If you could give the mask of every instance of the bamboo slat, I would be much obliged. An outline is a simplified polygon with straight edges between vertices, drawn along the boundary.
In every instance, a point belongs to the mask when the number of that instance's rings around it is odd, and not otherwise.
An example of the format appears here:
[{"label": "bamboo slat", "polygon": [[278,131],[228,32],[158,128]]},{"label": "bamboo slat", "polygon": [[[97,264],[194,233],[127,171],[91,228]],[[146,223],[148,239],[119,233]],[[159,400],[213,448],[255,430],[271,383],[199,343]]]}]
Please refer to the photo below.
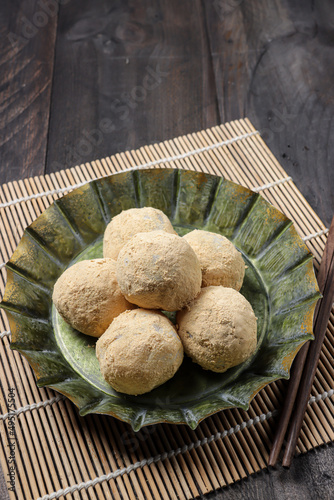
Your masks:
[{"label": "bamboo slat", "polygon": [[[264,388],[254,399],[248,411],[233,409],[218,413],[206,419],[193,431],[184,426],[162,424],[134,433],[128,425],[106,416],[92,415],[82,418],[73,404],[50,389],[37,387],[34,375],[28,363],[16,352],[10,351],[9,336],[5,333],[0,339],[0,408],[2,417],[8,412],[7,402],[10,390],[14,388],[16,407],[19,413],[15,414],[16,450],[15,491],[9,491],[10,500],[33,500],[59,492],[56,498],[97,500],[104,499],[191,499],[240,480],[266,467],[278,412],[284,398],[286,382],[277,381]],[[313,254],[316,269],[320,261],[326,241],[325,227],[261,138],[247,118],[177,138],[80,165],[48,175],[20,180],[0,186],[0,212],[0,265],[8,260],[17,246],[25,228],[55,200],[70,190],[72,186],[124,170],[147,164],[161,168],[179,168],[206,172],[225,177],[250,188],[258,188],[262,196],[293,220],[296,228]],[[334,440],[334,404],[332,395],[334,387],[334,317],[332,313],[312,391],[312,396],[322,395],[323,399],[317,400],[309,405],[297,447],[298,453],[304,453],[311,449]],[[0,460],[6,478],[9,471],[8,455],[9,433],[9,419],[0,417]],[[0,332],[8,332],[8,324],[5,314],[0,312]],[[0,267],[0,294],[4,292],[6,273],[4,266]],[[108,479],[111,472],[117,472],[118,476]],[[227,142],[219,147],[213,146],[223,141]],[[84,487],[77,486],[83,482],[88,482]],[[72,486],[70,493],[63,490]],[[236,141],[238,136],[247,136]]]}]

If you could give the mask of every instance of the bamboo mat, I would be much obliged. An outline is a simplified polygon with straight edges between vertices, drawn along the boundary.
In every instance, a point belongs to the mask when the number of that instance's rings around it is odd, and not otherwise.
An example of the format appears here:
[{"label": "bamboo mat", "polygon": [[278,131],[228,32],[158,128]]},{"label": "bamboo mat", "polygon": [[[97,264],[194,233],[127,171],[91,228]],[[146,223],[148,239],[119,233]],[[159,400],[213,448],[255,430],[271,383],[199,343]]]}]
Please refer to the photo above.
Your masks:
[{"label": "bamboo mat", "polygon": [[[74,405],[62,396],[47,388],[37,388],[33,373],[24,358],[9,349],[10,334],[5,314],[1,312],[0,363],[0,458],[6,481],[12,476],[15,485],[9,495],[11,499],[27,500],[63,498],[70,499],[191,499],[240,480],[266,467],[270,446],[286,386],[281,380],[265,388],[256,396],[247,412],[235,409],[222,412],[205,419],[194,432],[186,426],[159,424],[134,433],[128,425],[108,416],[92,415],[82,418]],[[154,145],[147,146],[49,175],[21,180],[0,186],[0,241],[1,263],[9,259],[20,239],[24,229],[56,199],[75,186],[96,178],[134,167],[165,167],[197,170],[219,175],[255,190],[294,221],[296,228],[314,255],[314,264],[318,267],[325,244],[327,230],[270,151],[249,121],[244,119]],[[298,444],[298,454],[334,440],[334,408],[333,404],[334,374],[333,364],[334,344],[334,321],[331,315],[310,402]],[[4,265],[0,263],[1,293],[4,291],[6,276]]]}]

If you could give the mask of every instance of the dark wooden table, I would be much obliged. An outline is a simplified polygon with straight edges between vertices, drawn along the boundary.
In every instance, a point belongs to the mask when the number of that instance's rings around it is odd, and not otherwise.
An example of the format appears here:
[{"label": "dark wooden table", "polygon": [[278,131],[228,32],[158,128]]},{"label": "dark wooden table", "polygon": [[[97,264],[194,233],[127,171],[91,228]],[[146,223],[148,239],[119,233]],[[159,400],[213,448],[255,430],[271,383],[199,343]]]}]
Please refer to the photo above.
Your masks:
[{"label": "dark wooden table", "polygon": [[[1,106],[0,183],[35,175],[45,174],[73,165],[247,116],[261,132],[268,145],[324,223],[328,226],[334,212],[334,5],[332,0],[96,0],[2,0],[0,7],[1,40],[0,51],[1,69],[0,78]],[[227,489],[208,496],[217,499],[333,499],[334,455],[332,446],[309,453],[295,460],[289,472],[280,468],[262,473]]]}]

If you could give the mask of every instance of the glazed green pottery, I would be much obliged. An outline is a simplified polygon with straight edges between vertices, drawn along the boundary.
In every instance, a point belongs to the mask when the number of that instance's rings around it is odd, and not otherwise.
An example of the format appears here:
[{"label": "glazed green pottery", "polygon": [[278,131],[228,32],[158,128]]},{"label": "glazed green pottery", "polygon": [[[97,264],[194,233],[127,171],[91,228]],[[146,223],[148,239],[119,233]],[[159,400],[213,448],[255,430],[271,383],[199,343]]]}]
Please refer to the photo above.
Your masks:
[{"label": "glazed green pottery", "polygon": [[[194,429],[202,419],[220,410],[232,407],[247,409],[251,400],[260,389],[276,379],[288,378],[292,361],[302,345],[312,337],[312,324],[315,305],[320,295],[314,273],[312,255],[297,233],[291,221],[259,195],[226,179],[198,172],[172,169],[143,169],[118,174],[92,181],[56,201],[28,227],[7,266],[7,282],[2,307],[6,310],[12,334],[11,347],[22,353],[32,366],[39,386],[48,386],[65,395],[79,407],[81,416],[90,413],[109,414],[129,423],[136,431],[145,425],[161,422],[186,423]],[[85,336],[68,326],[58,315],[52,303],[53,284],[63,271],[77,260],[102,257],[102,237],[106,226],[113,216],[128,208],[150,206],[160,209],[169,217],[178,233],[182,235],[194,229],[202,229],[222,234],[231,240],[242,253],[247,266],[245,278],[241,292],[251,303],[258,319],[258,343],[256,352],[244,363],[221,374],[206,371],[186,358],[173,379],[151,392],[140,396],[129,396],[115,392],[102,378],[95,354],[95,339]]]}]

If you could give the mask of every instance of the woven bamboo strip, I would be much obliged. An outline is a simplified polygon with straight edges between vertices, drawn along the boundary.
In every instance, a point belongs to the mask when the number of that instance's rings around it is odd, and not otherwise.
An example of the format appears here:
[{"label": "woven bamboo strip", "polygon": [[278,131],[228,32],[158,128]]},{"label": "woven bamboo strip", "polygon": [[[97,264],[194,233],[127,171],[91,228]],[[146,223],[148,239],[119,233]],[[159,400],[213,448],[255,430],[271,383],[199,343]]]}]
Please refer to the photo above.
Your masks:
[{"label": "woven bamboo strip", "polygon": [[113,159],[113,157],[109,157],[111,158],[106,158],[106,160],[105,160],[109,170],[111,174],[117,172],[117,170],[114,166]]},{"label": "woven bamboo strip", "polygon": [[[39,485],[43,490],[43,476],[39,470],[35,448],[35,444],[36,434],[33,429],[32,435],[30,429],[33,420],[31,415],[26,416],[22,415],[15,419],[15,430],[17,435],[16,439],[20,447],[23,451],[22,456],[17,457],[17,452],[14,456],[19,459],[17,468],[22,483],[25,484],[28,477],[29,479],[29,490],[33,496],[39,493]],[[8,394],[10,388],[15,387],[16,399],[19,405],[23,406],[26,402],[23,388],[20,383],[17,376],[17,372],[15,364],[15,359],[12,359],[10,365],[5,352],[1,351],[1,357],[4,369],[8,379],[8,386],[3,380],[3,386],[6,394]],[[24,489],[27,493],[28,485]],[[41,451],[40,446],[38,446],[39,453]],[[25,453],[29,455],[26,460]]]},{"label": "woven bamboo strip", "polygon": [[[333,427],[330,423],[333,419],[333,412],[331,413],[327,405],[323,401],[319,401],[317,405],[313,405],[314,410],[317,414],[318,418],[322,421],[322,424],[326,430],[328,438],[325,442],[334,441],[334,434]],[[313,389],[320,393],[330,390],[331,387],[328,384],[326,380],[320,372],[314,382]],[[324,354],[321,355],[324,357]],[[322,360],[319,361],[322,363]]]},{"label": "woven bamboo strip", "polygon": [[[61,400],[58,405],[55,405],[53,409],[57,418],[57,420],[60,424],[62,445],[67,454],[73,470],[73,474],[75,482],[81,482],[89,479],[90,477],[86,468],[86,461],[89,456],[87,452],[85,454],[86,449],[83,445],[83,442],[79,433],[75,433],[71,420],[71,413],[73,416],[73,406],[67,405]],[[94,489],[90,494],[94,498],[96,498],[95,491]],[[80,494],[88,498],[88,494],[84,491]],[[100,486],[96,489],[100,490]]]},{"label": "woven bamboo strip", "polygon": [[[127,479],[125,479],[125,483],[128,490],[129,498],[137,498],[144,499],[148,495],[150,495],[146,498],[151,498],[150,492],[141,490],[141,486],[147,489],[145,474],[143,470],[137,471],[132,471]],[[121,436],[117,431],[114,436],[115,441],[115,445],[118,451],[119,457],[117,462],[124,464],[125,467],[137,461],[134,457],[133,451],[128,452],[124,446],[120,437]],[[147,483],[154,485],[154,481],[152,479],[152,475]]]},{"label": "woven bamboo strip", "polygon": [[[12,207],[7,207],[4,211],[3,218],[6,229],[10,238],[10,243],[13,251],[16,247],[19,241],[21,236],[16,225],[17,221],[13,219],[12,211]],[[5,189],[8,194],[8,189],[4,186],[0,190],[1,201],[7,201],[5,194]]]},{"label": "woven bamboo strip", "polygon": [[[325,352],[322,352],[319,363],[320,365],[320,370],[318,372],[317,377],[315,380],[314,388],[321,392],[322,393],[331,389],[331,385],[327,383],[327,377],[328,373],[327,369],[325,365],[328,363],[329,364],[328,360],[325,356]],[[328,427],[327,426],[327,431],[330,437],[330,440],[334,440],[334,434],[332,426]],[[317,405],[314,405],[315,408],[317,408]],[[324,369],[322,371],[321,368],[322,368]]]},{"label": "woven bamboo strip", "polygon": [[[93,419],[89,416],[86,418],[77,417],[77,422],[73,425],[75,432],[83,432],[88,447],[91,455],[93,464],[96,469],[96,475],[100,476],[118,468],[118,465],[114,458],[114,456],[107,440],[102,440],[104,436],[98,429],[96,422],[97,419]],[[115,482],[111,481],[109,484],[103,483],[103,490],[105,494],[108,498],[109,487],[114,499],[125,499],[129,498],[128,494],[125,488],[123,478],[116,478]]]},{"label": "woven bamboo strip", "polygon": [[[83,450],[85,463],[88,469],[88,477],[93,477],[97,474],[99,476],[110,471],[106,458],[99,453],[97,451],[91,439],[89,431],[87,427],[85,419],[81,419],[78,421],[75,414],[70,406],[69,402],[66,402],[66,406],[68,407],[68,411],[71,418],[71,423],[74,431],[77,435],[78,441],[82,443],[81,445]],[[122,498],[119,493],[117,487],[113,482],[111,485],[105,482],[100,485],[96,485],[96,490],[97,498],[106,497],[110,496],[111,493],[114,499],[118,499]],[[93,495],[94,490],[91,490],[89,495]],[[126,499],[126,496],[122,497]]]},{"label": "woven bamboo strip", "polygon": [[[244,430],[243,433],[246,441],[250,447],[251,452],[256,460],[259,466],[259,470],[266,468],[268,456],[268,452],[266,449],[264,444],[261,439],[259,432],[259,426],[252,426],[249,428]],[[234,425],[240,425],[244,421],[248,420],[252,418],[249,414],[239,410],[234,412],[236,424]]]},{"label": "woven bamboo strip", "polygon": [[[181,483],[184,491],[186,492],[187,498],[191,498],[198,495],[198,488],[195,482],[192,473],[191,461],[190,464],[181,453],[170,461],[175,464],[175,469],[178,473],[178,477],[182,476]],[[161,441],[164,447],[164,450],[169,451],[178,448],[179,444],[176,439],[174,430],[174,426],[158,426],[158,432],[163,437]]]},{"label": "woven bamboo strip", "polygon": [[[168,498],[167,490],[173,492],[173,489],[165,470],[162,471],[165,481],[166,489],[162,486],[163,484],[160,479],[159,470],[159,464],[154,464],[153,468],[146,467],[142,470],[134,471],[130,473],[130,478],[134,484],[134,488],[139,498],[146,499],[145,492],[140,491],[139,481],[141,485],[146,485],[146,479],[145,475],[147,475],[149,484],[154,485],[155,482],[159,487],[155,489],[155,494],[159,499],[159,489],[161,489],[163,494]],[[129,452],[124,443],[124,436],[127,431],[123,423],[119,422],[116,422],[114,436],[117,448],[124,462],[124,467],[134,463],[138,460],[134,450],[130,448]],[[151,455],[146,450],[147,443],[144,440],[141,447],[145,454]]]},{"label": "woven bamboo strip", "polygon": [[100,159],[102,160],[98,160],[95,162],[92,163],[96,163],[97,166],[103,174],[101,175],[111,175],[111,170],[106,159]]},{"label": "woven bamboo strip", "polygon": [[[201,493],[204,494],[212,490],[210,479],[211,472],[210,468],[208,472],[206,470],[207,462],[205,454],[201,448],[197,449],[193,449],[185,454],[190,463],[190,458],[195,466],[195,478],[198,484]],[[192,442],[191,438],[189,436],[189,429],[182,425],[180,428],[175,429],[175,433],[178,433],[179,437],[179,441],[183,443],[188,444]],[[203,464],[201,458],[205,459]],[[192,467],[192,471],[194,474],[194,470]]]},{"label": "woven bamboo strip", "polygon": [[[43,476],[48,484],[51,477],[49,472],[49,464],[51,465],[54,459],[57,456],[53,451],[52,456],[49,450],[48,444],[52,435],[50,429],[41,433],[40,430],[44,411],[40,410],[39,412],[28,412],[19,416],[20,424],[26,440],[28,451],[33,446],[36,450],[37,455],[34,460],[34,470],[37,478],[41,475]],[[15,368],[13,371],[13,377],[15,380],[15,384],[21,394],[24,392],[25,399],[20,403],[24,406],[28,400],[36,400],[40,396],[36,393],[34,398],[27,383],[23,383],[22,390],[18,381],[19,376]],[[56,476],[52,477],[55,482],[56,486],[52,486],[58,488],[58,480]],[[50,485],[47,485],[46,491],[42,491],[41,493],[45,493],[50,490]],[[37,481],[39,486],[44,484]],[[11,361],[11,366],[13,366],[13,361]]]},{"label": "woven bamboo strip", "polygon": [[[257,446],[259,450],[263,449],[262,454],[263,458],[267,464],[267,459],[269,455],[269,452],[271,444],[272,433],[269,422],[265,421],[254,428],[257,434]],[[261,414],[258,406],[256,400],[250,407],[247,413],[247,417],[254,419],[257,415]]]},{"label": "woven bamboo strip", "polygon": [[[238,470],[241,477],[246,477],[255,472],[243,448],[238,436],[234,434],[229,437],[230,444],[233,448],[235,453],[235,457],[239,457],[236,460],[238,466]],[[218,418],[221,422],[220,428],[228,428],[231,426],[230,421],[230,412],[221,412]]]},{"label": "woven bamboo strip", "polygon": [[[217,489],[224,485],[225,483],[222,472],[215,459],[212,450],[213,446],[210,444],[204,444],[202,449],[204,458],[202,463],[207,464],[205,469],[210,470],[210,478],[213,488]],[[203,439],[207,436],[204,430],[205,427],[201,425],[196,431],[194,438]]]},{"label": "woven bamboo strip", "polygon": [[[331,374],[332,365],[331,360],[332,362],[332,354],[328,348],[328,343],[324,343],[322,350],[321,356],[320,357],[319,368],[322,368],[322,370],[319,369],[317,374],[317,378],[318,380],[320,376],[326,380],[326,384],[328,385],[328,389],[330,389],[333,381],[332,372]],[[330,347],[333,348],[332,344]]]},{"label": "woven bamboo strip", "polygon": [[[254,435],[257,436],[257,431],[253,425],[252,428],[247,428],[243,430],[240,434],[240,440],[242,447],[245,451],[252,465],[253,470],[257,471],[264,467],[265,467],[265,463],[261,454],[257,447],[253,438]],[[241,422],[249,420],[250,417],[247,413],[237,409],[229,411],[229,420],[233,427],[240,425]],[[262,425],[259,423],[258,427]],[[256,453],[253,452],[256,450]],[[248,472],[251,473],[251,471]]]},{"label": "woven bamboo strip", "polygon": [[327,391],[331,389],[333,385],[331,373],[332,366],[329,360],[330,360],[331,356],[326,357],[326,352],[329,353],[325,345],[324,347],[321,355],[319,365],[321,366],[318,368],[323,368],[322,370],[318,369],[316,380],[321,380],[321,378],[326,381],[327,387],[328,387]]},{"label": "woven bamboo strip", "polygon": [[[330,320],[328,324],[326,334],[325,341],[327,341],[332,347],[333,349],[334,341],[334,318],[333,311],[332,311],[330,316]],[[334,356],[334,348],[331,352],[332,356]]]},{"label": "woven bamboo strip", "polygon": [[[209,449],[207,453],[216,476],[219,482],[220,486],[223,486],[230,483],[230,474],[226,464],[226,457],[220,452],[218,443],[214,442],[209,445],[204,445]],[[200,435],[199,436],[201,440],[204,436],[209,437],[212,433],[208,427],[207,422],[203,421],[198,432],[195,433]]]},{"label": "woven bamboo strip", "polygon": [[322,401],[319,402],[319,406],[323,412],[326,417],[331,428],[332,428],[332,424],[334,416],[334,402],[332,398],[328,398],[328,400]]},{"label": "woven bamboo strip", "polygon": [[90,169],[94,169],[94,170],[96,173],[97,177],[102,177],[108,175],[110,175],[110,172],[106,170],[100,160],[95,160],[97,161],[93,161],[92,164],[86,164],[87,168]]},{"label": "woven bamboo strip", "polygon": [[[255,452],[256,447],[250,432],[247,428],[240,432],[237,438],[241,446],[241,448],[247,458],[247,463],[244,459],[244,463],[247,467],[248,474],[259,471],[261,468],[261,455]],[[238,411],[229,411],[229,420],[230,424],[234,427],[238,424],[236,417],[239,413]]]},{"label": "woven bamboo strip", "polygon": [[9,242],[8,234],[5,228],[5,222],[1,217],[0,222],[0,226],[1,246],[0,254],[1,256],[1,262],[7,262],[7,261],[12,253],[13,249],[12,251],[10,240]]},{"label": "woven bamboo strip", "polygon": [[[208,491],[219,488],[219,482],[215,474],[214,468],[215,466],[212,467],[210,458],[212,458],[211,449],[207,444],[202,447],[200,447],[195,450],[191,450],[192,454],[198,462],[198,468],[201,473],[202,466],[203,468],[202,477],[205,478],[206,486]],[[183,426],[182,431],[186,443],[196,442],[195,441],[204,437],[203,432],[202,434],[200,425],[195,432]]]},{"label": "woven bamboo strip", "polygon": [[[205,483],[202,476],[201,471],[201,465],[198,469],[198,462],[195,455],[191,452],[187,452],[182,456],[187,465],[187,467],[191,474],[191,479],[196,489],[196,496],[199,493],[203,493],[206,489]],[[183,426],[179,427],[173,426],[172,430],[168,428],[168,434],[173,436],[172,442],[176,444],[176,448],[180,446],[181,443],[185,444],[186,442],[180,432],[180,428],[182,430]],[[174,445],[172,449],[175,449]]]},{"label": "woven bamboo strip", "polygon": [[[175,499],[179,497],[180,494],[182,499],[183,497],[182,490],[179,484],[175,484],[176,479],[176,475],[170,460],[168,459],[162,463],[163,462],[158,462],[153,470],[153,473],[156,480],[156,485],[159,490],[161,499],[169,497]],[[145,439],[145,433],[143,436],[140,448],[137,449],[137,455],[139,460],[148,456],[156,456],[164,450],[159,447],[159,437],[156,436],[156,431],[153,434],[148,436],[148,439]],[[145,467],[146,474],[150,472],[149,467]],[[164,485],[166,489],[164,491],[161,485]]]},{"label": "woven bamboo strip", "polygon": [[[11,377],[11,374],[7,372],[8,367],[5,358],[4,348],[0,345],[0,351],[1,369],[2,373],[6,373],[7,377],[1,377],[1,387],[3,396],[1,402],[6,413],[7,409],[7,400],[9,392],[9,387],[14,387]],[[2,461],[5,478],[8,479],[9,467],[9,448],[8,429],[7,422],[1,420],[0,424],[1,448],[2,457],[6,457]],[[23,496],[25,493],[30,491],[28,483],[26,478],[19,476],[16,482],[17,494]],[[21,441],[22,437],[21,428],[15,429],[16,433],[16,441]],[[16,463],[17,467],[22,468],[22,457],[20,453],[16,458]],[[11,494],[11,498],[16,498],[16,494]],[[4,342],[5,347],[7,343],[7,339],[6,338]],[[20,402],[18,396],[15,400]],[[23,450],[25,449],[23,445]]]},{"label": "woven bamboo strip", "polygon": [[[219,460],[220,466],[229,484],[238,480],[244,477],[243,471],[239,472],[239,464],[236,459],[236,455],[228,437],[224,439],[217,441],[217,447],[219,451],[221,457]],[[212,434],[216,434],[217,432],[221,432],[222,428],[221,421],[213,417],[206,421],[207,428]]]},{"label": "woven bamboo strip", "polygon": [[[44,202],[44,198],[42,197],[37,197],[39,198],[32,199],[30,203],[31,203],[33,210],[37,217],[45,210],[47,206]],[[26,191],[29,197],[35,193],[38,193],[38,191],[34,177],[30,179],[26,179],[24,180],[24,184]]]},{"label": "woven bamboo strip", "polygon": [[[182,499],[191,498],[191,495],[183,474],[178,465],[178,463],[174,456],[171,459],[167,460],[165,465],[172,485],[175,492],[176,498]],[[151,444],[150,451],[152,448],[152,454],[156,455],[168,449],[165,443],[161,441],[159,430],[161,426],[155,426],[155,432],[151,434],[149,440]],[[146,434],[144,434],[142,439],[145,439]],[[149,432],[146,428],[145,431]],[[147,467],[148,471],[150,469]]]},{"label": "woven bamboo strip", "polygon": [[[236,480],[239,476],[237,469],[239,465],[241,470],[241,463],[236,464],[233,456],[234,452],[232,449],[229,438],[224,439],[219,441],[213,445],[210,445],[220,470],[226,481],[229,485],[232,482],[231,479]],[[206,431],[205,433],[208,437],[211,433],[214,434],[220,431],[221,432],[222,427],[220,424],[219,428],[215,425],[212,419],[204,422],[200,425]]]},{"label": "woven bamboo strip", "polygon": [[[21,425],[16,425],[16,430],[20,447],[28,453],[29,453],[31,447],[31,453],[28,459],[23,462],[21,461],[21,457],[18,457],[18,471],[28,471],[21,475],[22,479],[27,474],[31,477],[30,484],[31,490],[30,494],[38,495],[38,489],[36,482],[34,471],[37,460],[35,450],[31,436],[29,427],[27,425],[25,417],[19,420]],[[1,357],[4,367],[4,371],[8,380],[8,386],[4,379],[2,381],[5,393],[8,394],[9,388],[13,387],[17,390],[19,406],[24,406],[27,402],[24,395],[24,390],[19,377],[18,378],[17,365],[22,361],[16,352],[11,358],[10,363],[7,356],[8,350],[3,348],[6,346],[6,341],[0,346],[1,350]],[[6,201],[11,197],[7,186],[4,189],[4,197]],[[40,482],[40,483],[43,488],[43,478],[37,469],[37,478]],[[23,479],[23,483],[28,489],[27,481]],[[28,494],[28,490],[24,490],[24,494]],[[11,207],[11,213],[13,213],[13,207]],[[31,416],[29,415],[29,421],[31,421]],[[16,215],[14,211],[14,217]],[[35,438],[35,432],[33,436]]]},{"label": "woven bamboo strip", "polygon": [[[116,440],[119,439],[119,432],[116,427],[117,423],[116,421],[113,426],[108,426],[105,432],[105,436],[108,440],[108,445],[110,442],[110,450],[109,448],[108,453],[116,452],[115,457],[117,468],[121,468],[126,466],[130,464],[127,454],[123,456],[119,445]],[[135,498],[136,493],[139,495],[141,492],[133,492],[132,482],[130,477],[124,476],[123,481],[124,481],[124,485],[127,491],[128,498]],[[133,475],[135,473],[130,473]],[[105,426],[102,428],[105,429]]]},{"label": "woven bamboo strip", "polygon": [[321,426],[323,430],[323,433],[321,433],[321,437],[319,441],[319,445],[325,442],[327,443],[334,440],[334,434],[331,425],[329,425],[327,417],[330,415],[327,413],[327,409],[325,405],[321,400],[316,404],[311,405],[315,415],[315,417],[313,420],[317,430],[318,430],[320,426],[316,421],[321,422]]}]

